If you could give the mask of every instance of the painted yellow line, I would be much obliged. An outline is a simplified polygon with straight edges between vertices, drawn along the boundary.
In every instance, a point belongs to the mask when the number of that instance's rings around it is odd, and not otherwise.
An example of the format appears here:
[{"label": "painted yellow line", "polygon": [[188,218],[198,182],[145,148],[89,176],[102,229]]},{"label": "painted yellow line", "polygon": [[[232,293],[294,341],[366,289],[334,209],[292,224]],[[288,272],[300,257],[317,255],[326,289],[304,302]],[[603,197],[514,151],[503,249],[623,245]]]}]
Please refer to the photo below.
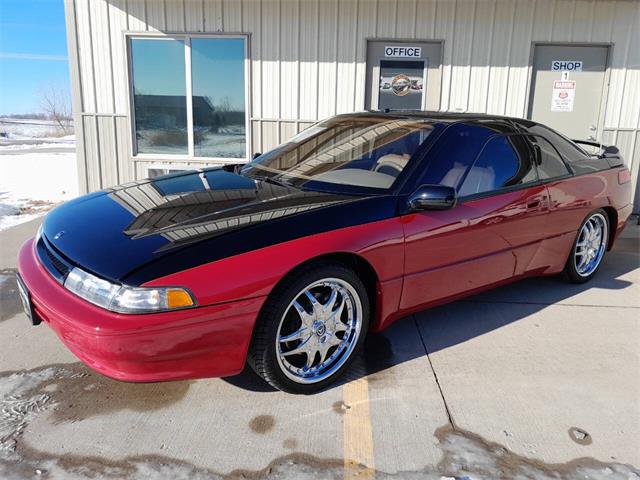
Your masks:
[{"label": "painted yellow line", "polygon": [[373,479],[375,475],[373,440],[369,403],[368,380],[364,377],[346,384],[343,388],[343,400],[345,407],[343,430],[344,456],[344,480]]}]

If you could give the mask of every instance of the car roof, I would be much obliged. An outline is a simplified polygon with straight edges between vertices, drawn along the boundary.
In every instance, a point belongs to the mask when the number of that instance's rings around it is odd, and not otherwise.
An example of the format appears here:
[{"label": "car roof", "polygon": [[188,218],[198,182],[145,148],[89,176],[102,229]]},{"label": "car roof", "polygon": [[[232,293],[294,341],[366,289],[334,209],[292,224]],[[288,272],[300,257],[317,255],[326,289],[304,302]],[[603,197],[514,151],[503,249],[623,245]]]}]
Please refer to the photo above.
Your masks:
[{"label": "car roof", "polygon": [[500,121],[512,123],[517,123],[527,127],[538,124],[530,120],[521,118],[497,115],[479,113],[463,112],[443,112],[415,110],[394,110],[388,109],[383,111],[373,110],[367,110],[359,112],[338,115],[337,117],[346,118],[369,117],[375,116],[381,118],[413,118],[425,120],[431,120],[436,122],[453,123],[463,121]]}]

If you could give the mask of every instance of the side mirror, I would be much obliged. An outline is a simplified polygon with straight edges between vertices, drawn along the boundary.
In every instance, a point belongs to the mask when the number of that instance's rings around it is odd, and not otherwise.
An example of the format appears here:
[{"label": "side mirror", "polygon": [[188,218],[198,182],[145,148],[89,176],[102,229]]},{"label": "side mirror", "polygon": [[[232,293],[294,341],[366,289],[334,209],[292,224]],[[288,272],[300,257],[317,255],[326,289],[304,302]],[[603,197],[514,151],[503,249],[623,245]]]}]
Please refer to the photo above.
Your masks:
[{"label": "side mirror", "polygon": [[260,152],[255,152],[252,157],[252,160],[254,160],[261,155],[263,154]]},{"label": "side mirror", "polygon": [[456,204],[457,199],[455,188],[443,185],[420,185],[409,197],[408,202],[410,209],[414,211],[431,210],[444,210],[453,208]]}]

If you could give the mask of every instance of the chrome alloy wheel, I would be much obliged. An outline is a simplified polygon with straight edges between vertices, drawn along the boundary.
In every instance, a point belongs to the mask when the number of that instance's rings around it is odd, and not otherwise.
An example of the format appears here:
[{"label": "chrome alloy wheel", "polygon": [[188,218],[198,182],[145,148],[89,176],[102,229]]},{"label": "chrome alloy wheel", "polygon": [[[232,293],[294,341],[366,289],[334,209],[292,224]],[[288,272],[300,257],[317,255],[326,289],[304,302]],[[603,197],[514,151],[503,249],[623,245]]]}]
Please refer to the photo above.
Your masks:
[{"label": "chrome alloy wheel", "polygon": [[338,278],[325,278],[309,285],[299,292],[286,309],[278,327],[276,339],[277,361],[283,373],[294,382],[307,384],[319,382],[331,376],[348,360],[356,345],[361,331],[363,310],[360,298],[355,289],[346,281]]},{"label": "chrome alloy wheel", "polygon": [[574,259],[576,272],[583,277],[587,277],[593,273],[597,268],[601,261],[606,249],[608,236],[608,225],[606,220],[603,215],[599,213],[594,213],[584,224],[579,232],[578,239],[575,246]]}]

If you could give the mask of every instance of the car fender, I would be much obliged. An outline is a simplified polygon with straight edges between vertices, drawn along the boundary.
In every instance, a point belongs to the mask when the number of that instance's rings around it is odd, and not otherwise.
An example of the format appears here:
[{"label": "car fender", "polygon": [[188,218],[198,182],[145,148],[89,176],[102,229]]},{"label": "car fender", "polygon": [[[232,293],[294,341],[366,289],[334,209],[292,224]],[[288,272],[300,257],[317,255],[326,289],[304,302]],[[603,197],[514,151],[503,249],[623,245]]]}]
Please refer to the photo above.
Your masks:
[{"label": "car fender", "polygon": [[325,232],[265,247],[184,270],[146,282],[143,286],[180,286],[188,288],[194,294],[199,305],[212,305],[268,295],[282,278],[298,266],[320,256],[338,253],[348,253],[360,256],[372,266],[378,279],[377,291],[379,295],[376,311],[376,325],[397,311],[402,287],[404,256],[404,240],[401,218],[394,217],[389,219]]}]

